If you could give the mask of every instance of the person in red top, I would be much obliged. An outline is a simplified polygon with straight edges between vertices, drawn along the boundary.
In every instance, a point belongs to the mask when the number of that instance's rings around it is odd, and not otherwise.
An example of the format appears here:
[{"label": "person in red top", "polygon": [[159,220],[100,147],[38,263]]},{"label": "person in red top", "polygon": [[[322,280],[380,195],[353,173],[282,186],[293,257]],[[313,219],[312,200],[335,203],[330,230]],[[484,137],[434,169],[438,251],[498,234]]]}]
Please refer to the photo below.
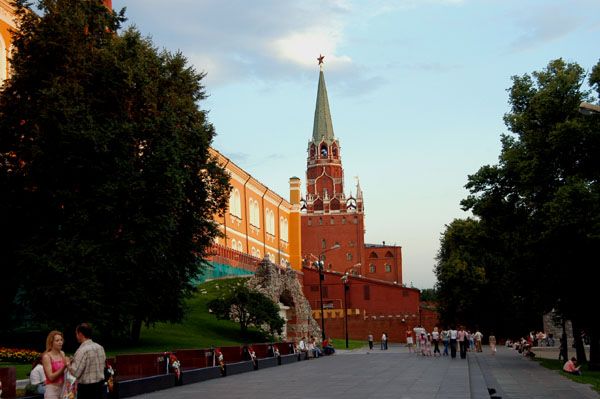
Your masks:
[{"label": "person in red top", "polygon": [[46,385],[45,398],[52,399],[60,399],[64,382],[64,373],[68,366],[69,361],[62,350],[64,339],[62,332],[54,330],[49,333],[46,343],[46,350],[43,355],[42,359],[42,363],[46,379]]},{"label": "person in red top", "polygon": [[568,373],[581,376],[583,374],[580,370],[580,366],[575,368],[575,364],[577,360],[574,356],[572,359],[565,363],[562,370]]},{"label": "person in red top", "polygon": [[409,353],[416,353],[413,340],[413,331],[409,328],[411,327],[407,327],[406,334],[406,340],[409,351]]},{"label": "person in red top", "polygon": [[331,342],[331,338],[329,337],[323,341],[322,345],[323,351],[325,355],[331,355],[335,353],[335,350]]}]

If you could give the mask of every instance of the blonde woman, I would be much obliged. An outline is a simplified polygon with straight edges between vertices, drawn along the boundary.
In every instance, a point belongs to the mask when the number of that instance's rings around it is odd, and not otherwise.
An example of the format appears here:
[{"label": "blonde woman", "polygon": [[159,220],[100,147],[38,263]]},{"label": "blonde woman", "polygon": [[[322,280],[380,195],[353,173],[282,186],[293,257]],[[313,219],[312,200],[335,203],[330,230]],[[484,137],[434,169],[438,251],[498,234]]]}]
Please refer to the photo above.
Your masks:
[{"label": "blonde woman", "polygon": [[62,347],[64,343],[64,337],[61,331],[50,331],[46,341],[46,350],[43,355],[42,362],[46,379],[46,388],[44,398],[49,399],[60,399],[64,382],[64,373],[68,365],[68,360],[62,350]]}]

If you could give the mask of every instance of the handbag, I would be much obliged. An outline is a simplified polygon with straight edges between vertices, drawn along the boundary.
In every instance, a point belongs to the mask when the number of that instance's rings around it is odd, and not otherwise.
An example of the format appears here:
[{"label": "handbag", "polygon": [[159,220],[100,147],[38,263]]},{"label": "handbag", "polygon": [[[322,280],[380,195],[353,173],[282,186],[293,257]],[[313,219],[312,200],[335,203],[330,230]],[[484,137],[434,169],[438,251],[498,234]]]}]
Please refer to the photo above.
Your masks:
[{"label": "handbag", "polygon": [[67,371],[66,370],[64,374],[65,378],[65,383],[61,397],[63,399],[77,399],[77,382],[76,377]]}]

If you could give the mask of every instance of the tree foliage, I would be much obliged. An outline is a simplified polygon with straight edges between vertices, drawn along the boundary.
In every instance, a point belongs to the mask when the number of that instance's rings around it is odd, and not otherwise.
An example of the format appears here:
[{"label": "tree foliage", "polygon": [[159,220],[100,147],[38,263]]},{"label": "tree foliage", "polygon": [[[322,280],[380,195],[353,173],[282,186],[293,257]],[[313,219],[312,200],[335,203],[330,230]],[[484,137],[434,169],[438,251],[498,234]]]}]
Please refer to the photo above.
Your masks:
[{"label": "tree foliage", "polygon": [[285,325],[285,320],[279,316],[279,308],[275,302],[259,291],[252,291],[243,285],[233,286],[231,291],[219,298],[212,300],[208,305],[209,309],[218,319],[235,321],[239,323],[243,334],[247,333],[249,327],[253,326],[262,329],[263,325],[269,325],[269,333],[274,333],[281,334],[283,326]]},{"label": "tree foliage", "polygon": [[[586,331],[597,330],[599,321],[590,315],[595,314],[594,281],[590,278],[594,272],[594,252],[600,245],[600,131],[599,115],[586,116],[577,112],[581,101],[594,101],[591,92],[584,90],[585,72],[579,65],[558,59],[550,62],[544,70],[513,77],[513,85],[508,91],[511,110],[503,118],[510,133],[502,136],[502,148],[498,164],[483,166],[476,174],[469,176],[466,187],[471,193],[462,203],[463,209],[472,211],[478,220],[455,221],[444,233],[437,266],[438,286],[446,310],[454,309],[456,317],[464,317],[455,310],[462,310],[461,304],[469,300],[454,297],[460,293],[474,299],[487,297],[488,312],[496,313],[507,307],[517,313],[525,311],[539,314],[555,309],[563,316],[576,322]],[[598,88],[599,63],[590,77],[592,87]],[[454,236],[458,231],[464,242],[457,244]],[[460,275],[465,268],[471,271],[466,277]],[[489,295],[498,299],[495,303],[490,300]],[[482,277],[469,280],[471,275]]]},{"label": "tree foliage", "polygon": [[[117,35],[125,13],[108,11],[99,0],[39,0],[40,16],[28,11],[23,1],[18,3],[18,31],[14,33],[13,73],[0,94],[0,207],[4,227],[0,244],[1,263],[18,272],[8,277],[15,288],[1,300],[13,308],[8,313],[69,329],[82,320],[92,321],[103,333],[128,334],[136,338],[142,323],[180,320],[184,314],[183,299],[194,289],[190,282],[202,269],[200,260],[218,231],[212,216],[225,210],[230,187],[227,174],[207,152],[215,131],[196,103],[205,98],[202,76],[186,65],[186,60],[180,53],[159,52],[133,28]],[[7,330],[25,320],[4,320]]]}]

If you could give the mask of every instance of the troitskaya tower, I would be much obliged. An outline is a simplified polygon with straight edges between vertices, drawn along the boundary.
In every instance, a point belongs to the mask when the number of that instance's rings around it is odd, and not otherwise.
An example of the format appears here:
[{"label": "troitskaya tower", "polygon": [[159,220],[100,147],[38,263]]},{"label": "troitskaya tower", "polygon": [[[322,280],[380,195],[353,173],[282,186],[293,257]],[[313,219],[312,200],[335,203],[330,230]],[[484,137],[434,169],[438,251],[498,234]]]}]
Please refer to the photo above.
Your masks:
[{"label": "troitskaya tower", "polygon": [[[344,172],[342,166],[340,144],[334,133],[323,69],[323,55],[319,59],[320,70],[312,136],[308,144],[308,152],[306,178],[306,195],[302,202],[301,232],[302,236],[302,257],[309,262],[321,256],[325,261],[326,268],[342,272],[362,261],[364,242],[364,218],[363,195],[358,183],[355,196],[344,193]],[[334,250],[328,250],[337,244],[341,248]]]}]

